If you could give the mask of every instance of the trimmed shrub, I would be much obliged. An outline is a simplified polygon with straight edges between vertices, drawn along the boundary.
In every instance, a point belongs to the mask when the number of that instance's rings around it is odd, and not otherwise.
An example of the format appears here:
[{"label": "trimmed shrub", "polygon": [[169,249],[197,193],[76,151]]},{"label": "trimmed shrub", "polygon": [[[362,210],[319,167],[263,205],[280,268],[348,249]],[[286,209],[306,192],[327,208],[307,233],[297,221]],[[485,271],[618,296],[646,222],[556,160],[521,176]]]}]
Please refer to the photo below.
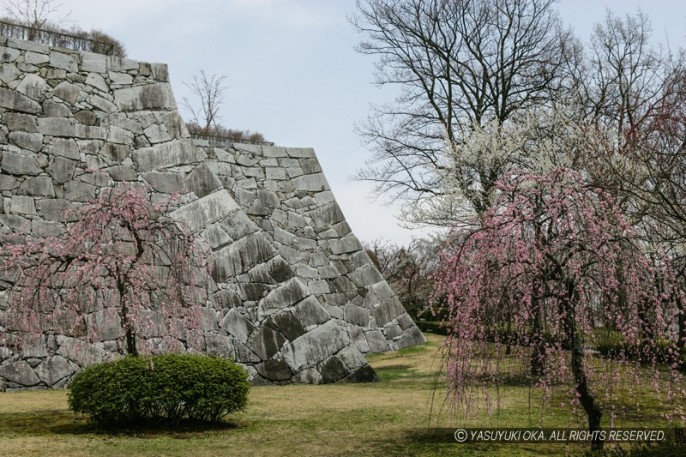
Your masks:
[{"label": "trimmed shrub", "polygon": [[185,354],[165,354],[153,358],[154,364],[151,388],[158,394],[157,400],[161,410],[158,414],[175,421],[185,417],[195,420],[216,422],[229,413],[243,409],[246,405],[249,386],[246,372],[232,361],[208,356]]},{"label": "trimmed shrub", "polygon": [[113,425],[148,420],[164,420],[175,422],[185,418],[191,420],[217,422],[228,414],[246,408],[249,385],[246,372],[232,361],[203,355],[179,354],[167,354],[151,357],[140,357],[128,356],[116,361],[91,366],[78,373],[69,386],[69,408],[75,412],[85,414],[100,425]]},{"label": "trimmed shrub", "polygon": [[150,415],[148,398],[151,391],[150,384],[151,379],[150,358],[128,356],[114,362],[104,363],[91,366],[79,372],[73,379],[68,388],[69,392],[68,396],[69,408],[75,412],[89,415],[93,421],[103,424],[110,424],[130,422]]}]

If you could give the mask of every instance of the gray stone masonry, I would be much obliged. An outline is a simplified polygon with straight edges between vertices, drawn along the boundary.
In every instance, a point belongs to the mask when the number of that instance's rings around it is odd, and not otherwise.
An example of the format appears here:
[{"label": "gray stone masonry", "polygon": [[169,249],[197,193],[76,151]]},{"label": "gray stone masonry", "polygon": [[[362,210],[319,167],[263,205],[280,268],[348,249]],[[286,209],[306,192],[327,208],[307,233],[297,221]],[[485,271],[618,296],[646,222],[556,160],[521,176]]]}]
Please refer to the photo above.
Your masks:
[{"label": "gray stone masonry", "polygon": [[[371,261],[346,222],[312,149],[236,144],[217,147],[190,138],[177,109],[166,65],[143,63],[0,37],[0,232],[38,237],[59,236],[70,222],[63,212],[97,197],[101,189],[123,182],[138,183],[149,189],[153,203],[178,193],[182,204],[168,215],[178,223],[186,225],[209,251],[207,276],[212,299],[203,310],[204,349],[207,353],[234,359],[245,367],[255,384],[318,383],[373,380],[376,376],[363,357],[365,353],[381,352],[424,343],[424,338]],[[18,348],[1,345],[13,338],[12,329],[0,327],[0,390],[45,387],[63,387],[83,366],[120,357],[125,346],[118,316],[98,311],[86,315],[86,325],[96,330],[98,342],[90,342],[59,331],[45,332]],[[170,335],[155,308],[144,311],[151,325],[139,335],[138,346],[146,352],[190,351],[184,339]],[[0,292],[0,323],[2,316],[11,288]]]}]

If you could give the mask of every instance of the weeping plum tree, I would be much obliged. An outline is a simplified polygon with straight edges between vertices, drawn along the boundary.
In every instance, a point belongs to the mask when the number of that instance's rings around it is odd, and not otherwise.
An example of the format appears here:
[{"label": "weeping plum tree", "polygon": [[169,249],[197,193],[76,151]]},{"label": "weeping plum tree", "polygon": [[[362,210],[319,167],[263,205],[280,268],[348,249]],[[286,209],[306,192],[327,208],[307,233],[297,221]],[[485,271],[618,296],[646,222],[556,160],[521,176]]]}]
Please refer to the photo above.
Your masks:
[{"label": "weeping plum tree", "polygon": [[206,276],[199,273],[204,266],[204,257],[189,231],[163,214],[170,202],[160,205],[152,205],[144,191],[128,184],[102,190],[98,198],[66,213],[65,217],[72,221],[63,235],[38,239],[16,237],[3,245],[2,270],[4,278],[12,287],[3,321],[10,338],[20,345],[23,337],[45,333],[66,333],[75,336],[85,336],[90,341],[100,341],[98,329],[104,326],[118,326],[119,351],[138,355],[138,336],[162,325],[166,326],[165,334],[184,339],[191,345],[196,344],[200,326],[199,306],[205,304],[206,290],[202,282]]},{"label": "weeping plum tree", "polygon": [[[670,413],[684,414],[682,400],[685,393],[677,347],[678,335],[673,324],[678,316],[678,310],[674,304],[681,292],[674,284],[669,265],[643,253],[632,228],[611,198],[599,189],[588,188],[579,173],[559,168],[546,175],[508,174],[497,183],[499,195],[494,206],[484,213],[480,229],[469,234],[445,252],[436,277],[438,291],[447,301],[450,333],[446,343],[449,385],[454,398],[469,410],[478,396],[471,395],[475,386],[502,382],[514,360],[521,360],[529,373],[526,377],[531,385],[547,388],[565,381],[571,386],[571,403],[586,413],[590,433],[601,431],[602,408],[609,407],[611,419],[614,415],[611,390],[619,376],[643,373],[652,367],[657,388],[659,363],[665,362],[669,380],[666,387],[660,384],[665,399],[676,403]],[[589,354],[602,336],[609,334],[621,339],[620,350],[614,355],[622,369],[602,370]],[[602,448],[600,436],[596,433],[593,448]],[[507,356],[508,349],[521,358]]]}]

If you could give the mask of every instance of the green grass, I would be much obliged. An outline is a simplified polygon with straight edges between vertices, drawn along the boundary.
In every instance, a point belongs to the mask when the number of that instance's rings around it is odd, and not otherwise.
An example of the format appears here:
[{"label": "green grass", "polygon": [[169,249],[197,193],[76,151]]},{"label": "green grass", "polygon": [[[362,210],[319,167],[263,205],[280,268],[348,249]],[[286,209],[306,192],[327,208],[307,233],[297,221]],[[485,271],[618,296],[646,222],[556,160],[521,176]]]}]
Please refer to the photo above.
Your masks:
[{"label": "green grass", "polygon": [[[314,455],[337,456],[437,456],[441,455],[486,456],[583,455],[588,446],[576,444],[459,444],[437,436],[429,427],[518,427],[537,426],[542,421],[548,427],[574,425],[575,419],[568,409],[553,401],[543,415],[537,407],[537,393],[515,383],[500,388],[500,409],[494,414],[465,421],[451,418],[444,400],[444,385],[438,374],[442,362],[436,354],[443,337],[428,335],[429,343],[424,347],[407,349],[394,353],[371,356],[369,360],[381,379],[380,383],[313,386],[256,387],[251,390],[247,411],[231,416],[228,423],[218,426],[205,426],[195,423],[184,423],[175,428],[136,425],[108,431],[98,430],[83,417],[75,415],[67,410],[66,391],[31,391],[0,393],[0,455],[15,456],[200,456],[254,455],[259,456],[307,456]],[[632,416],[630,425],[665,426],[648,392],[640,392],[641,397],[650,405]]]}]

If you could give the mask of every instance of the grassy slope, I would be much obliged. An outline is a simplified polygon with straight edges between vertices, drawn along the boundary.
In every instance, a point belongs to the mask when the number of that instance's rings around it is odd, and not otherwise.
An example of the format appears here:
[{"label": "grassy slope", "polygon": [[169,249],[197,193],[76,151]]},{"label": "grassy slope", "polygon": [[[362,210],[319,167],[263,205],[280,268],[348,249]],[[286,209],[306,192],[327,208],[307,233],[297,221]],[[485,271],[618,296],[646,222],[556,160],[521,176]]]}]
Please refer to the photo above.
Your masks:
[{"label": "grassy slope", "polygon": [[[324,455],[328,456],[373,455],[501,455],[511,457],[519,455],[579,455],[587,446],[546,444],[471,444],[442,443],[426,434],[429,424],[447,427],[454,425],[442,412],[443,385],[434,390],[440,361],[435,357],[442,338],[431,335],[427,346],[371,357],[370,361],[381,377],[381,382],[375,384],[268,387],[252,388],[248,410],[231,417],[231,424],[221,428],[200,429],[189,425],[176,429],[136,429],[105,433],[94,430],[84,419],[67,411],[65,391],[39,391],[0,393],[0,455],[15,456],[180,456],[251,455],[284,456]],[[529,409],[529,390],[522,387],[506,387],[501,390],[501,409],[494,417],[466,422],[463,426],[518,427],[538,425],[541,416]],[[546,414],[544,426],[571,426],[568,410],[552,408]],[[654,411],[643,410],[640,424],[661,424]]]}]

